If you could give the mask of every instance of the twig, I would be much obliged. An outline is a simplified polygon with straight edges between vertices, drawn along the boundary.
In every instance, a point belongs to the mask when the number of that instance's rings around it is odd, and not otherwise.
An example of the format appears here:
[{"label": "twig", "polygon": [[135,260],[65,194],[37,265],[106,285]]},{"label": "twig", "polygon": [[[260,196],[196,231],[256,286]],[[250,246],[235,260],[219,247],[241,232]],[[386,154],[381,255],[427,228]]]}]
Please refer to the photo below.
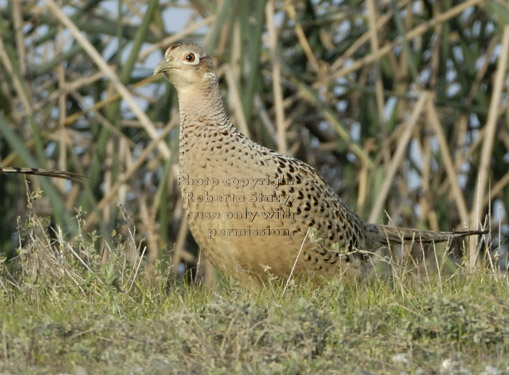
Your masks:
[{"label": "twig", "polygon": [[293,274],[300,256],[304,246],[306,240],[308,236],[311,229],[311,227],[309,227],[303,240],[301,244],[300,248],[293,265],[291,271],[289,275],[282,293],[284,295],[288,287]]},{"label": "twig", "polygon": [[381,212],[397,170],[403,160],[404,154],[411,137],[413,131],[418,121],[420,115],[423,110],[424,106],[429,99],[429,92],[423,92],[416,104],[408,123],[401,126],[406,125],[404,132],[400,139],[395,153],[391,163],[388,168],[386,177],[381,188],[376,201],[369,217],[369,221],[373,222],[376,221]]},{"label": "twig", "polygon": [[444,133],[434,106],[431,99],[428,102],[426,114],[429,122],[433,128],[437,136],[442,157],[448,177],[449,183],[452,189],[452,195],[456,203],[462,222],[468,222],[468,213],[464,197],[458,182],[457,174],[455,170],[451,155]]}]

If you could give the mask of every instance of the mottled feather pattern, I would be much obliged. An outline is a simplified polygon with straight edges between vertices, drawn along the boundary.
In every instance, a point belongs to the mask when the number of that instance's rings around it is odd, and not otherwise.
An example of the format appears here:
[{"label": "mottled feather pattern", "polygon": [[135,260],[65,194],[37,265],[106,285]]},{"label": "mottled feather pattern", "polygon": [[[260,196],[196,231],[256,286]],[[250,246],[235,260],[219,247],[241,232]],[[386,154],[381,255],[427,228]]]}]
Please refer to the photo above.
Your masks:
[{"label": "mottled feather pattern", "polygon": [[[180,43],[170,47],[154,73],[163,73],[178,91],[180,115],[180,174],[193,181],[203,181],[214,178],[223,183],[205,185],[185,183],[181,186],[184,208],[191,232],[203,252],[219,270],[233,274],[240,279],[255,277],[265,280],[268,276],[287,277],[292,270],[297,274],[311,273],[326,276],[336,275],[348,261],[368,258],[368,254],[388,245],[407,241],[424,242],[439,242],[482,232],[436,232],[385,226],[365,222],[349,208],[313,168],[300,160],[271,150],[252,141],[235,128],[226,115],[212,61],[202,48],[192,43]],[[285,180],[289,183],[276,186],[258,185],[239,187],[224,182],[233,178],[243,181]],[[239,201],[240,195],[258,197],[253,201]],[[270,233],[286,233],[287,228],[289,235],[279,236]],[[194,197],[207,197],[200,201]],[[211,234],[224,233],[221,237]],[[240,216],[228,218],[234,213]]]}]

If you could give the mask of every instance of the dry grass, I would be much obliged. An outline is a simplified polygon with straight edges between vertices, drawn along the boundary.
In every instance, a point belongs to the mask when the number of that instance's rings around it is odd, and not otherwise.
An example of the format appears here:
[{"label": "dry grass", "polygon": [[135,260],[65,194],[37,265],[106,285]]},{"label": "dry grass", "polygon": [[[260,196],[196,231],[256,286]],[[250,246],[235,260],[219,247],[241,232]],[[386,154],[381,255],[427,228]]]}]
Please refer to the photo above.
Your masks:
[{"label": "dry grass", "polygon": [[[139,256],[145,244],[136,242],[133,224],[126,218],[125,227],[115,230],[114,246],[106,250],[107,259],[95,249],[99,238],[94,234],[84,234],[67,243],[59,231],[49,232],[47,220],[30,213],[24,221],[20,221],[21,244],[16,259],[0,262],[0,373],[5,374],[31,373],[96,374],[205,374],[392,374],[396,373],[501,374],[508,371],[509,281],[506,274],[487,268],[470,275],[462,265],[451,271],[443,267],[427,268],[426,263],[412,264],[387,256],[382,259],[390,268],[389,276],[376,275],[371,280],[360,282],[341,276],[317,288],[315,284],[290,282],[285,289],[272,281],[257,289],[247,290],[231,280],[224,279],[212,290],[179,282],[163,263],[153,269]],[[415,272],[416,266],[426,269],[426,277]],[[76,219],[79,228],[84,220],[78,215]]]}]

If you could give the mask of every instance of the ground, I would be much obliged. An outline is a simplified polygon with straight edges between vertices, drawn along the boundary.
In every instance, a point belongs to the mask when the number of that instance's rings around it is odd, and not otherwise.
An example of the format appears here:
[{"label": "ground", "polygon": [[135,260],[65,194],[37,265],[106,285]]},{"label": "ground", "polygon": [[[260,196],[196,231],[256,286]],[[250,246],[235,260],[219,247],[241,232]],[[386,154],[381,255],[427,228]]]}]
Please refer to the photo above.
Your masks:
[{"label": "ground", "polygon": [[507,279],[497,279],[491,275],[456,275],[444,280],[374,280],[368,283],[334,280],[324,286],[293,284],[284,294],[280,285],[270,284],[250,291],[230,280],[224,280],[211,289],[178,283],[145,287],[143,281],[136,281],[132,290],[122,290],[117,278],[100,287],[97,282],[103,274],[82,285],[82,291],[69,284],[59,287],[36,284],[28,286],[29,292],[3,293],[0,311],[0,374],[9,374],[249,374],[509,374],[509,313]]}]

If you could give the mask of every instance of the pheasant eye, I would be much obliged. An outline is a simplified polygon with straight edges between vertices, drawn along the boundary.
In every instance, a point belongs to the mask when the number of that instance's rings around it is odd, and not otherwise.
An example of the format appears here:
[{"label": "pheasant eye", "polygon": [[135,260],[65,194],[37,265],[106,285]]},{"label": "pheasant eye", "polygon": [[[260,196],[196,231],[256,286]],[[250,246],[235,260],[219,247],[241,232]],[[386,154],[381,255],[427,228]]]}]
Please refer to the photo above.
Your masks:
[{"label": "pheasant eye", "polygon": [[186,55],[185,59],[189,62],[194,62],[196,58],[194,54],[192,53],[188,53],[190,54]]}]

